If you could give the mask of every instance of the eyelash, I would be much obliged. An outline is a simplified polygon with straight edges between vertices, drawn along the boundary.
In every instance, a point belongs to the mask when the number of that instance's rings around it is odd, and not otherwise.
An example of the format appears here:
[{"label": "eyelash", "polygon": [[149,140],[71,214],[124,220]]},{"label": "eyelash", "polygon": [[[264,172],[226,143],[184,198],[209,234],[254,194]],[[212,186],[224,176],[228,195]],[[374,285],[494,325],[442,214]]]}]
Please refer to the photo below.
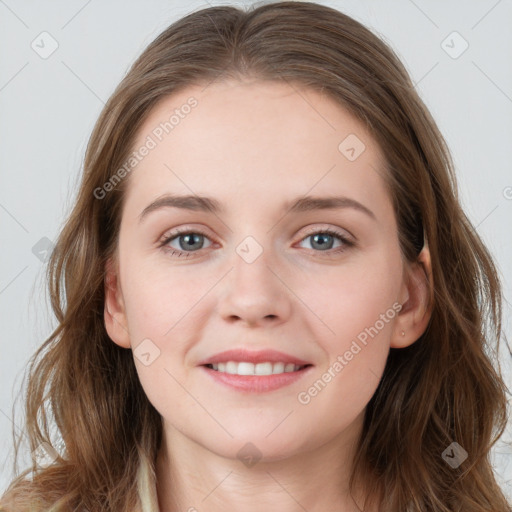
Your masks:
[{"label": "eyelash", "polygon": [[[326,234],[331,235],[343,243],[343,245],[335,249],[331,249],[327,251],[317,251],[311,248],[311,251],[319,253],[329,257],[334,257],[350,248],[356,246],[355,242],[351,241],[341,232],[331,228],[317,229],[319,228],[313,228],[307,232],[307,235],[302,238],[300,242],[316,234]],[[163,249],[166,252],[172,252],[171,256],[181,257],[185,254],[187,258],[195,253],[200,253],[202,250],[188,252],[169,247],[166,246],[170,242],[181,235],[186,234],[197,234],[209,238],[208,235],[199,229],[178,228],[166,236],[159,242],[158,247]]]}]

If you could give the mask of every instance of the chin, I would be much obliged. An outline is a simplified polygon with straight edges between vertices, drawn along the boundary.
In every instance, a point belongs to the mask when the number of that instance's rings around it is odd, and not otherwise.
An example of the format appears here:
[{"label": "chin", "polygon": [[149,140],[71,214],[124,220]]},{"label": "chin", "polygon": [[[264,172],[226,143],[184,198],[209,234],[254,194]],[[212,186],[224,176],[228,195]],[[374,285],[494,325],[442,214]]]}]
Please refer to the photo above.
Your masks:
[{"label": "chin", "polygon": [[299,432],[292,432],[281,424],[276,429],[277,422],[259,422],[255,425],[254,416],[251,424],[239,424],[235,427],[227,428],[234,438],[227,436],[218,436],[212,441],[211,432],[205,432],[203,445],[212,452],[229,459],[237,459],[241,461],[248,460],[247,466],[251,467],[254,461],[263,462],[273,462],[287,459],[310,450],[316,446],[320,446],[325,442],[311,435],[305,435],[309,429],[297,429]]}]

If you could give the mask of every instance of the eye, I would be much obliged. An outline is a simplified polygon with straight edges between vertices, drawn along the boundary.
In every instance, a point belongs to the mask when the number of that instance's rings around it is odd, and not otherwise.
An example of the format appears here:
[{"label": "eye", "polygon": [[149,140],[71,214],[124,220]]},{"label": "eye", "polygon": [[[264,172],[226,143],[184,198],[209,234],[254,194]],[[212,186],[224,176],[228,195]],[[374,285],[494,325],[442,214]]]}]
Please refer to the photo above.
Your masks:
[{"label": "eye", "polygon": [[[204,249],[204,239],[209,240],[208,236],[200,230],[193,230],[189,228],[180,228],[175,230],[163,238],[158,245],[167,252],[171,252],[171,256],[188,257],[194,253]],[[310,230],[307,236],[302,239],[301,243],[311,238],[311,244],[313,252],[323,252],[329,255],[337,254],[355,245],[344,233],[331,228],[326,228],[322,229],[316,228]],[[332,244],[336,240],[342,243],[337,248],[333,249]]]},{"label": "eye", "polygon": [[[308,235],[300,241],[311,240],[311,245],[313,249],[318,249],[320,250],[315,252],[325,252],[330,255],[339,253],[347,249],[347,248],[356,245],[343,233],[331,228],[327,228],[321,229],[315,228],[310,230]],[[336,239],[342,243],[333,251],[332,245]]]},{"label": "eye", "polygon": [[[196,252],[204,248],[204,239],[208,237],[202,232],[197,230],[183,229],[177,229],[164,238],[160,243],[158,247],[162,247],[167,251],[171,251],[172,255],[176,255],[180,257],[184,255],[187,257],[194,252]],[[173,242],[175,246],[171,245]]]}]

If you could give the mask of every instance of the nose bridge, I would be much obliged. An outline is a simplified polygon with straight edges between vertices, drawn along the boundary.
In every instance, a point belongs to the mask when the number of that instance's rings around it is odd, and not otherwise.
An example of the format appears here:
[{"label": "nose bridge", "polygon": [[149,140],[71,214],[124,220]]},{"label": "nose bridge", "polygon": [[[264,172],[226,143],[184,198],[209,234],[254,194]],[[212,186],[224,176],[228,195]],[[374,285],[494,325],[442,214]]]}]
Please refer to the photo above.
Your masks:
[{"label": "nose bridge", "polygon": [[248,322],[255,323],[269,317],[283,320],[290,312],[290,298],[288,289],[278,276],[279,273],[271,244],[272,237],[259,234],[259,239],[264,238],[261,243],[252,235],[246,236],[235,248],[235,253],[232,258],[232,270],[226,281],[219,306],[221,314],[226,318],[235,316]]}]

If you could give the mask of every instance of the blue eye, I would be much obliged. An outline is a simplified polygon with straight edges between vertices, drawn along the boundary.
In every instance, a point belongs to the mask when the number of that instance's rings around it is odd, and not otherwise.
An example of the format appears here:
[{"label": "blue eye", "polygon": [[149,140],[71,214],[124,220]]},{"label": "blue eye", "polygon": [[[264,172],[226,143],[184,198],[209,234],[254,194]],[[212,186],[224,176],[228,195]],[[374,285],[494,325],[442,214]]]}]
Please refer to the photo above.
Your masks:
[{"label": "blue eye", "polygon": [[[163,248],[166,252],[171,252],[171,256],[181,257],[183,256],[188,257],[204,248],[204,240],[210,238],[204,233],[197,230],[177,229],[171,233],[160,242],[159,247]],[[311,244],[314,252],[322,252],[329,256],[343,252],[346,249],[355,245],[355,243],[348,239],[343,233],[333,229],[326,228],[312,231],[305,237],[301,241],[301,243],[308,239],[312,240]],[[333,250],[332,243],[336,240],[342,244]],[[177,242],[178,248],[170,244]]]},{"label": "blue eye", "polygon": [[[161,241],[161,246],[163,247],[168,251],[172,251],[172,255],[176,255],[180,257],[184,255],[188,257],[191,253],[199,251],[203,248],[203,240],[208,237],[203,233],[198,231],[177,230]],[[178,243],[179,247],[174,247],[169,244],[176,240]]]},{"label": "blue eye", "polygon": [[[354,244],[345,237],[342,233],[332,229],[324,229],[318,230],[307,236],[301,241],[312,239],[311,245],[321,249],[321,252],[338,253]],[[335,250],[331,251],[333,241],[336,239],[341,242],[341,247],[339,247]]]}]

